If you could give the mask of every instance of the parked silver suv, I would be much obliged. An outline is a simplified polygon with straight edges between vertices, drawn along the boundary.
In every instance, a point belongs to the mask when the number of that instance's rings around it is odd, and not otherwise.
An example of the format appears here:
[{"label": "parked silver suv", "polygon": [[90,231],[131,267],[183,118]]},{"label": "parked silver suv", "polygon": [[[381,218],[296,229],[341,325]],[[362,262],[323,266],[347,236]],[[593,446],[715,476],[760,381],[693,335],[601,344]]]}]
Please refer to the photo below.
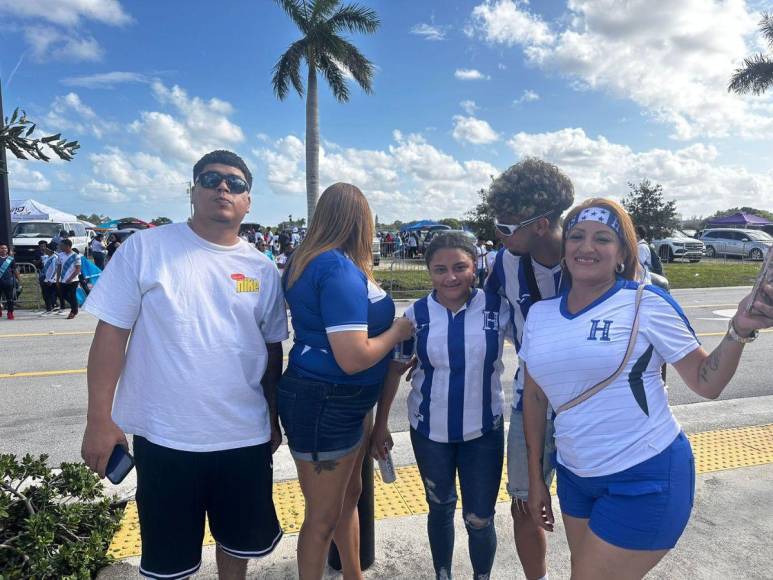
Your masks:
[{"label": "parked silver suv", "polygon": [[720,255],[733,255],[754,260],[762,260],[769,247],[773,246],[773,237],[763,231],[750,229],[721,228],[717,229],[708,229],[703,231],[701,238],[706,247],[706,257],[714,257]]},{"label": "parked silver suv", "polygon": [[671,262],[677,259],[687,259],[691,262],[698,262],[703,257],[705,248],[702,241],[691,237],[681,230],[674,230],[666,237],[652,242],[662,261]]}]

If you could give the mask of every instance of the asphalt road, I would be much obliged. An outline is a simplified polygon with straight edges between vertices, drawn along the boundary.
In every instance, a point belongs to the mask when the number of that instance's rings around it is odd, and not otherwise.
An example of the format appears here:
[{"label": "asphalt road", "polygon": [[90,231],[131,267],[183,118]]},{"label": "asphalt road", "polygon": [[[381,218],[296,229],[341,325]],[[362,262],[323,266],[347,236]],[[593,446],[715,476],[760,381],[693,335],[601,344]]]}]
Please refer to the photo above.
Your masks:
[{"label": "asphalt road", "polygon": [[[85,369],[90,344],[96,320],[85,312],[72,321],[60,316],[40,318],[21,311],[15,321],[0,320],[0,448],[0,452],[48,454],[52,462],[79,461],[80,442],[85,422],[87,397],[85,372],[76,372]],[[674,291],[674,296],[683,307],[706,349],[710,350],[720,341],[738,301],[748,292],[749,288],[715,288]],[[773,382],[770,368],[773,350],[773,333],[763,333],[755,343],[747,347],[739,370],[721,398],[728,399],[755,397],[773,394]],[[668,381],[670,402],[674,405],[692,404],[703,400],[687,388],[673,369],[669,369]],[[394,405],[390,423],[393,432],[407,431],[409,427],[405,402],[409,386],[403,382]],[[505,383],[509,384],[516,367],[516,357],[512,345],[505,346]],[[512,390],[508,385],[505,390],[508,406],[512,398]],[[22,373],[53,373],[49,375],[26,376]],[[59,371],[77,371],[73,374],[59,374]],[[287,352],[291,344],[289,340],[284,347]]]}]

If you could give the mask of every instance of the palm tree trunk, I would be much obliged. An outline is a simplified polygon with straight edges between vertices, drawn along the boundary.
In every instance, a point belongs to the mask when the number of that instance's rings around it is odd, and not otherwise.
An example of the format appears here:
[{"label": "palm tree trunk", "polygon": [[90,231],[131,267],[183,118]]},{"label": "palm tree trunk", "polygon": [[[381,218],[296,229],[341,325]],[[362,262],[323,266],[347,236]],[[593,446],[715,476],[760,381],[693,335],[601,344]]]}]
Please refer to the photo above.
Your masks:
[{"label": "palm tree trunk", "polygon": [[319,193],[319,145],[320,141],[318,111],[318,95],[316,71],[314,66],[310,64],[308,74],[306,112],[306,178],[307,200],[307,224],[310,225],[316,206]]}]

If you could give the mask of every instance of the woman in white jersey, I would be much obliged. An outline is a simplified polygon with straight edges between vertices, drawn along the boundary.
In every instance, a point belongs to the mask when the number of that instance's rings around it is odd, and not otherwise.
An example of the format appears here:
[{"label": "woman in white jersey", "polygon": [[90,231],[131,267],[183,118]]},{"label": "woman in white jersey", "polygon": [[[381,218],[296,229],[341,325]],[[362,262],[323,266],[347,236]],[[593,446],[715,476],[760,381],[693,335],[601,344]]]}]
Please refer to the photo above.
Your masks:
[{"label": "woman in white jersey", "polygon": [[[550,494],[542,479],[541,456],[547,402],[558,412],[555,421],[557,455],[558,493],[572,561],[572,579],[606,578],[641,579],[677,542],[688,521],[694,499],[695,467],[689,442],[672,415],[659,369],[664,362],[672,364],[692,391],[711,399],[718,397],[735,372],[744,344],[754,339],[757,329],[773,325],[773,286],[764,288],[769,302],[755,302],[752,316],[745,312],[749,296],[741,302],[724,339],[709,356],[699,344],[681,308],[667,293],[653,286],[640,286],[637,282],[638,257],[635,232],[630,217],[620,205],[611,200],[591,199],[568,213],[564,227],[563,264],[572,281],[570,290],[555,298],[534,304],[527,319],[520,355],[525,363],[524,423],[529,459],[529,510],[539,525],[548,530],[554,528]],[[577,398],[613,376],[611,384],[578,402]],[[633,332],[638,299],[638,332]],[[626,360],[630,340],[633,348]]]},{"label": "woman in white jersey", "polygon": [[[510,305],[504,297],[475,288],[477,248],[464,236],[457,233],[436,235],[427,249],[425,258],[434,289],[430,295],[415,302],[405,313],[416,328],[416,352],[418,359],[408,400],[411,441],[429,505],[428,536],[437,578],[450,579],[454,540],[454,516],[457,500],[455,481],[459,473],[464,522],[468,533],[469,551],[475,578],[489,578],[496,550],[496,534],[494,524],[495,505],[501,478],[504,452],[502,369],[501,355],[505,334],[510,332]],[[371,454],[376,458],[385,456],[385,447],[393,445],[387,425],[389,410],[405,366],[393,361],[384,386],[371,439]]]}]

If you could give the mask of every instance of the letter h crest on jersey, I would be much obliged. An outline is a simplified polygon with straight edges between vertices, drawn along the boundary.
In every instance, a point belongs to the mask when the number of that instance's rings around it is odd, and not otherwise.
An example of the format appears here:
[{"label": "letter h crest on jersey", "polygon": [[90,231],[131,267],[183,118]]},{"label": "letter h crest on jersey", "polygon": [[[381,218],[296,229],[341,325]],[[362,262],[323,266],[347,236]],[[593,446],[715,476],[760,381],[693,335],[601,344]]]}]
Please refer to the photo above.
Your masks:
[{"label": "letter h crest on jersey", "polygon": [[591,328],[587,340],[594,341],[598,340],[603,341],[610,341],[610,332],[613,321],[611,320],[601,320],[593,319],[591,322]]}]

